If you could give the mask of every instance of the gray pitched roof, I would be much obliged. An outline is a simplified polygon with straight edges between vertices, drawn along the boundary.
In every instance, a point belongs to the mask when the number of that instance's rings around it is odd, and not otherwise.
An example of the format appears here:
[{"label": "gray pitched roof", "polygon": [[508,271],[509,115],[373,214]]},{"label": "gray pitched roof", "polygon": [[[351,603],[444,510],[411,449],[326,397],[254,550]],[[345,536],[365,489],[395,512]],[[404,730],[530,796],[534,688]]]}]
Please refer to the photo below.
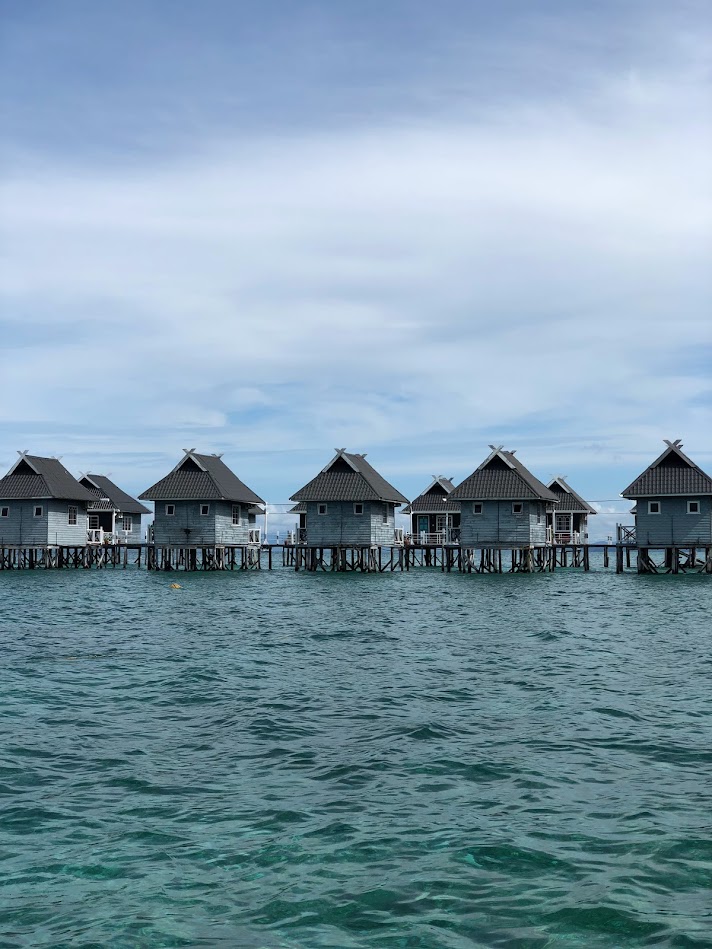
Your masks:
[{"label": "gray pitched roof", "polygon": [[336,455],[316,477],[293,495],[289,500],[298,501],[388,501],[407,505],[407,499],[381,476],[365,459],[365,455],[347,453],[342,449],[338,449]]},{"label": "gray pitched roof", "polygon": [[402,514],[420,513],[456,513],[460,511],[460,503],[448,501],[448,495],[455,489],[452,481],[442,476],[436,476],[428,487],[406,507],[402,510]]},{"label": "gray pitched roof", "polygon": [[556,501],[558,497],[541,482],[515,457],[514,453],[490,446],[492,451],[482,464],[450,494],[450,500],[531,500]]},{"label": "gray pitched roof", "polygon": [[[121,489],[107,477],[102,475],[87,474],[79,481],[94,495],[95,499],[89,506],[89,510],[116,510],[122,513],[139,515],[150,513],[150,510]],[[104,503],[106,498],[110,504]]]},{"label": "gray pitched roof", "polygon": [[566,481],[562,476],[558,476],[548,484],[548,488],[556,494],[558,500],[557,511],[580,513],[597,514],[596,510],[583,499]]},{"label": "gray pitched roof", "polygon": [[0,481],[0,497],[4,500],[52,498],[87,502],[93,500],[93,495],[73,477],[58,459],[33,456],[23,453],[16,463]]},{"label": "gray pitched roof", "polygon": [[171,500],[224,500],[249,504],[265,505],[264,501],[242,482],[237,477],[227,466],[218,455],[203,455],[191,450],[186,452],[179,463],[168,475],[141,494],[139,499],[156,501]]},{"label": "gray pitched roof", "polygon": [[634,499],[640,498],[682,495],[712,495],[712,479],[683,453],[680,439],[673,442],[666,441],[667,447],[657,459],[622,492],[622,497]]}]

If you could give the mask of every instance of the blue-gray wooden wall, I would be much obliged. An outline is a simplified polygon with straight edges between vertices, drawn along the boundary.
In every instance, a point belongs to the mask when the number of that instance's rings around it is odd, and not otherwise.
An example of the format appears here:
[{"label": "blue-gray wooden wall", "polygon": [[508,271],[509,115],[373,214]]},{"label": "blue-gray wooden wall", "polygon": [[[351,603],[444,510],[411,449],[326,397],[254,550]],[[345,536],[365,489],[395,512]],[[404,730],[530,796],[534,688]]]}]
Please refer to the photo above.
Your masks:
[{"label": "blue-gray wooden wall", "polygon": [[[636,544],[641,547],[658,545],[663,546],[712,546],[712,497],[675,497],[649,498],[637,500],[636,529]],[[655,515],[648,514],[648,500],[659,500],[662,513]],[[687,503],[690,499],[699,501],[700,514],[687,514]]]},{"label": "blue-gray wooden wall", "polygon": [[141,521],[142,515],[138,514],[131,514],[132,526],[127,536],[124,532],[122,522],[117,519],[116,524],[117,536],[121,542],[125,542],[130,544],[135,543],[140,543],[144,540]]},{"label": "blue-gray wooden wall", "polygon": [[[211,546],[224,544],[233,545],[246,545],[249,541],[249,529],[256,527],[254,515],[248,516],[248,506],[241,504],[241,525],[232,525],[232,502],[216,501],[197,502],[192,500],[171,502],[155,501],[154,533],[154,542],[156,546],[167,545],[199,545]],[[165,514],[166,504],[174,504],[176,513],[172,516]],[[210,504],[210,511],[207,516],[199,514],[203,503]]]},{"label": "blue-gray wooden wall", "polygon": [[[43,498],[34,500],[14,500],[0,501],[0,508],[9,507],[8,517],[0,517],[0,545],[45,545],[52,544],[72,546],[84,546],[87,540],[87,502],[76,502]],[[68,506],[77,507],[77,525],[69,525],[68,519]],[[34,517],[34,508],[41,505],[43,512],[41,517]]]},{"label": "blue-gray wooden wall", "polygon": [[338,502],[328,501],[326,515],[318,515],[318,502],[307,502],[307,544],[315,546],[366,545],[393,545],[395,537],[395,505],[389,502],[387,522],[383,523],[384,502],[363,502],[363,515],[354,514],[354,502],[348,501]]},{"label": "blue-gray wooden wall", "polygon": [[547,535],[546,526],[546,508],[544,502],[523,501],[523,513],[519,515],[512,514],[512,501],[491,500],[482,502],[482,514],[474,514],[472,501],[462,500],[461,505],[460,546],[464,548],[473,547],[513,547],[545,544]]}]

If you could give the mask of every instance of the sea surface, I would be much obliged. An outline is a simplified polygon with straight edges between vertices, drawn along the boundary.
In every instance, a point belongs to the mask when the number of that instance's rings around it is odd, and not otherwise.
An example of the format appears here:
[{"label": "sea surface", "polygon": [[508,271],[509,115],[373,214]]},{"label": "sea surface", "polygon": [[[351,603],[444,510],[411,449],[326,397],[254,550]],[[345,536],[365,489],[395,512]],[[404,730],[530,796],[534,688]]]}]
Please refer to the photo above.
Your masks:
[{"label": "sea surface", "polygon": [[138,570],[0,573],[0,947],[178,947],[458,949],[477,947],[712,947],[712,578],[559,571],[552,575],[483,577],[420,569],[401,575],[311,575],[280,568],[270,573],[152,575]]}]

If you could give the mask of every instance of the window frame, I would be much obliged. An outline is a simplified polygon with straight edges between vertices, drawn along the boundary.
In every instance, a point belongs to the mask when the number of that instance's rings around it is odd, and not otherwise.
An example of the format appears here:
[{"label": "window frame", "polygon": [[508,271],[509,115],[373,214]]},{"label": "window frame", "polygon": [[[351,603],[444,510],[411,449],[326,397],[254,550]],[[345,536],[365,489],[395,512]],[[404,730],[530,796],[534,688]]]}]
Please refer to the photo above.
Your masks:
[{"label": "window frame", "polygon": [[364,506],[363,502],[353,502],[353,510],[354,516],[364,516]]},{"label": "window frame", "polygon": [[389,523],[389,506],[388,502],[383,502],[382,523],[386,525]]},{"label": "window frame", "polygon": [[238,527],[241,526],[241,504],[232,504],[232,526]]},{"label": "window frame", "polygon": [[175,516],[175,504],[165,503],[164,516]]},{"label": "window frame", "polygon": [[[687,500],[687,514],[701,514],[700,500]],[[696,510],[692,510],[690,505],[696,505]]]},{"label": "window frame", "polygon": [[87,514],[88,530],[100,530],[100,522],[98,514]]},{"label": "window frame", "polygon": [[132,515],[128,515],[124,514],[122,519],[123,521],[123,530],[131,532],[133,524],[132,519]]},{"label": "window frame", "polygon": [[324,516],[328,515],[328,504],[325,502],[317,502],[317,516]]},{"label": "window frame", "polygon": [[[520,501],[513,501],[512,503],[511,510],[512,516],[524,516],[524,502]],[[517,506],[520,510],[516,510]]]},{"label": "window frame", "polygon": [[210,504],[205,504],[201,503],[199,509],[199,513],[201,517],[206,515],[206,517],[210,515]]},{"label": "window frame", "polygon": [[34,508],[34,516],[35,518],[39,518],[43,517],[43,506],[41,505],[35,505]]},{"label": "window frame", "polygon": [[[661,501],[657,500],[648,500],[648,515],[654,516],[658,516],[662,513],[662,508]],[[653,505],[657,505],[657,510],[653,510]]]},{"label": "window frame", "polygon": [[0,508],[0,517],[4,517],[5,518],[9,517],[10,506],[4,506]]},{"label": "window frame", "polygon": [[480,501],[473,502],[473,506],[472,510],[473,516],[482,516],[484,508],[484,502]]},{"label": "window frame", "polygon": [[78,507],[75,505],[68,505],[68,509],[67,513],[68,517],[68,526],[77,526],[78,520]]}]

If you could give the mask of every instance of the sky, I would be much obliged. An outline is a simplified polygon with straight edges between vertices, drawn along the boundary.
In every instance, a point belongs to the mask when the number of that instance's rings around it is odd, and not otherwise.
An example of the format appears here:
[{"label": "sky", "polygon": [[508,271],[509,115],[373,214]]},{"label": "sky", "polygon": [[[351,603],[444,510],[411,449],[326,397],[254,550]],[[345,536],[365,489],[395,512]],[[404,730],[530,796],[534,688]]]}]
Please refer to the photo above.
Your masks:
[{"label": "sky", "polygon": [[479,0],[277,0],[177,3],[173,0],[0,0],[0,471],[7,471],[20,449],[61,458],[70,471],[105,473],[136,494],[170,471],[186,448],[224,453],[224,460],[276,511],[342,447],[362,453],[407,497],[416,497],[436,473],[462,480],[486,457],[490,442],[513,450],[542,481],[561,473],[602,512],[596,534],[604,536],[629,508],[619,492],[663,450],[662,438],[679,439],[702,468],[712,469],[712,16],[708,2]]}]

